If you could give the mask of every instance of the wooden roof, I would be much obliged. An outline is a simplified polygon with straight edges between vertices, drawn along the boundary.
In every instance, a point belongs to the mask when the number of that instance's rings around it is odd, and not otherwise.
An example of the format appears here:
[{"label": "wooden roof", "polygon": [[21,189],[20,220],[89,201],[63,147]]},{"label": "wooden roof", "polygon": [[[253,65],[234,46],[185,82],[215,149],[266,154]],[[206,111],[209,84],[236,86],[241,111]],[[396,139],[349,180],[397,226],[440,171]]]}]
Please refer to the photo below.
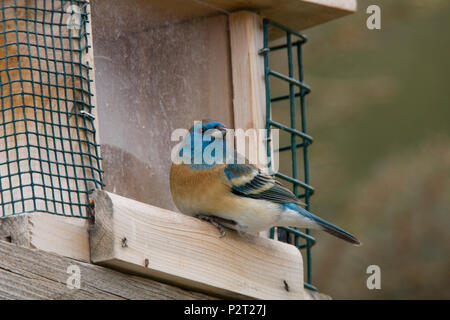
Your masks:
[{"label": "wooden roof", "polygon": [[337,18],[355,12],[357,8],[357,0],[199,0],[199,2],[206,3],[226,11],[231,12],[244,9],[257,12],[263,16],[271,19],[295,30],[299,31]]},{"label": "wooden roof", "polygon": [[[112,28],[116,23],[123,24],[123,32],[137,32],[185,20],[222,13],[226,14],[241,10],[250,10],[298,31],[338,18],[356,11],[357,5],[357,0],[164,0],[129,0],[125,1],[119,0],[108,0],[108,4],[111,8],[110,12],[102,12],[102,15],[112,16],[108,19],[101,19]],[[117,11],[124,17],[129,17],[117,21]],[[94,11],[96,7],[94,0],[92,4]],[[278,34],[274,34],[271,38],[276,38]],[[108,29],[108,25],[103,26]]]}]

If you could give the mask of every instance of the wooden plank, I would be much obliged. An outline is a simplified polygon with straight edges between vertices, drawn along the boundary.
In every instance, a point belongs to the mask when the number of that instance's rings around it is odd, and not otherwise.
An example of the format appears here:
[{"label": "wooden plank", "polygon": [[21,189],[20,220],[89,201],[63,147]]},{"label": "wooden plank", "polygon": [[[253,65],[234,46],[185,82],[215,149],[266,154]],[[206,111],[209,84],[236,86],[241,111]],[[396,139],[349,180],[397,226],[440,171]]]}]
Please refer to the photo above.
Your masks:
[{"label": "wooden plank", "polygon": [[233,104],[235,128],[248,129],[265,129],[265,93],[264,70],[264,58],[257,52],[263,47],[263,41],[262,18],[256,14],[248,11],[241,11],[230,15],[229,20],[232,69],[233,89]]},{"label": "wooden plank", "polygon": [[305,5],[310,4],[321,6],[334,8],[338,10],[342,10],[351,11],[356,9],[356,0],[200,0],[199,2],[210,5],[218,10],[236,11],[239,10],[252,8],[253,9],[258,10],[262,13],[272,10],[278,5],[278,14],[288,14],[287,10],[290,8],[300,8]]},{"label": "wooden plank", "polygon": [[[202,1],[221,9],[233,12],[240,10],[249,10],[280,23],[294,30],[303,30],[346,15],[355,12],[357,8],[357,0],[243,0],[202,0]],[[275,39],[283,34],[275,30],[270,34],[271,40]]]},{"label": "wooden plank", "polygon": [[[163,2],[159,0],[127,0],[126,4],[121,0],[96,0],[110,3],[111,7],[119,8],[125,16],[133,16],[133,23],[128,23],[128,20],[118,21],[111,18],[106,21],[105,29],[113,29],[116,23],[124,24],[123,32],[138,32],[144,29],[149,29],[164,25],[171,24],[200,17],[221,14],[230,14],[237,11],[246,10],[254,12],[283,24],[295,30],[302,30],[355,12],[357,7],[357,0],[192,0],[188,1],[182,0],[171,0]],[[281,35],[278,31],[271,34],[272,40]]]},{"label": "wooden plank", "polygon": [[0,219],[0,240],[6,241],[18,245],[28,247],[30,246],[28,226],[28,217],[25,215],[14,216]]},{"label": "wooden plank", "polygon": [[63,256],[90,263],[89,236],[88,232],[89,226],[89,221],[85,219],[61,216],[45,213],[38,212],[36,213],[30,213],[6,217],[0,219],[0,239],[5,239],[15,244],[31,248],[37,248],[48,252],[52,252]]},{"label": "wooden plank", "polygon": [[294,246],[263,238],[249,235],[241,236],[230,230],[222,239],[217,229],[208,223],[198,219],[145,204],[103,191],[96,190],[93,195],[95,206],[95,224],[91,225],[90,236],[91,258],[94,263],[132,273],[143,275],[180,286],[205,292],[209,294],[229,298],[286,299],[304,299],[302,260],[300,253]]},{"label": "wooden plank", "polygon": [[[54,254],[34,249],[25,248],[0,240],[0,300],[9,299],[114,299],[122,300],[129,299],[149,300],[154,299],[164,300],[171,299],[214,299],[203,294],[187,291],[179,288],[140,277],[128,275],[99,266],[80,262]],[[66,285],[71,273],[67,271],[70,266],[74,268],[78,267],[80,271],[80,288],[71,289]]]}]

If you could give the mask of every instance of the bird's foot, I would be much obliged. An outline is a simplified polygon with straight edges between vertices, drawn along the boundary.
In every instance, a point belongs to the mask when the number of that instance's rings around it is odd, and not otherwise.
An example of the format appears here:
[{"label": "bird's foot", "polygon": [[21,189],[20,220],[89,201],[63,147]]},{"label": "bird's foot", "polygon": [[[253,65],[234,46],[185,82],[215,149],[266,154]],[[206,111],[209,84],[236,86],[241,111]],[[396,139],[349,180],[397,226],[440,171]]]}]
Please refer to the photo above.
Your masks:
[{"label": "bird's foot", "polygon": [[239,230],[237,231],[240,237],[247,239],[251,239],[255,237],[255,235],[247,232],[243,230]]},{"label": "bird's foot", "polygon": [[210,223],[218,229],[221,235],[220,238],[221,238],[225,237],[226,233],[225,228],[217,221],[221,219],[220,218],[204,215],[197,215],[196,217],[204,221],[206,221]]}]

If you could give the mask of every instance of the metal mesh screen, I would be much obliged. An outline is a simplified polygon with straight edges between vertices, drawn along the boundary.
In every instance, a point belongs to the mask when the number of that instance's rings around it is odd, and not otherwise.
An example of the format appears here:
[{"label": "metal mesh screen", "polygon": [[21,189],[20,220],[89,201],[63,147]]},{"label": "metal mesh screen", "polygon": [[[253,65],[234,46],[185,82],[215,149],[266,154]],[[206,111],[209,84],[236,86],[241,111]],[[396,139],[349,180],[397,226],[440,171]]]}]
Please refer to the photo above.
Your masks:
[{"label": "metal mesh screen", "polygon": [[0,216],[39,211],[78,217],[89,217],[88,192],[89,187],[102,188],[102,178],[99,151],[96,143],[93,110],[93,101],[88,33],[89,3],[85,1],[37,0],[0,0],[0,95],[1,101],[0,118]]},{"label": "metal mesh screen", "polygon": [[[308,147],[315,140],[307,134],[306,121],[306,104],[305,97],[311,90],[303,81],[302,46],[307,40],[305,36],[268,19],[264,19],[263,23],[264,33],[264,46],[260,53],[264,55],[266,95],[266,121],[267,137],[270,138],[270,129],[274,127],[290,134],[290,144],[279,148],[278,152],[290,151],[292,176],[286,175],[279,172],[273,173],[276,177],[292,184],[294,194],[299,198],[303,199],[306,205],[305,209],[310,210],[310,198],[315,189],[309,184],[309,170]],[[293,237],[293,244],[306,251],[306,266],[305,287],[313,290],[317,290],[312,284],[312,263],[311,248],[316,242],[307,228],[304,233],[294,228],[279,227],[277,236],[288,242]],[[287,126],[271,119],[271,105],[281,101],[288,101],[290,122]],[[285,50],[288,68],[288,75],[285,75],[270,68],[269,61],[270,52]],[[290,92],[286,95],[271,97],[270,82],[271,76],[288,83]],[[270,27],[283,32],[286,40],[284,44],[269,47],[269,37]],[[303,167],[299,168],[297,161],[297,149],[302,149]],[[296,128],[296,119],[300,115],[301,128]],[[269,159],[271,150],[269,144],[267,147]],[[274,228],[269,235],[274,238]],[[296,104],[296,99],[300,107],[297,111]],[[304,177],[303,181],[298,178],[302,175]],[[294,78],[297,71],[298,79]],[[293,69],[296,63],[297,70]]]}]

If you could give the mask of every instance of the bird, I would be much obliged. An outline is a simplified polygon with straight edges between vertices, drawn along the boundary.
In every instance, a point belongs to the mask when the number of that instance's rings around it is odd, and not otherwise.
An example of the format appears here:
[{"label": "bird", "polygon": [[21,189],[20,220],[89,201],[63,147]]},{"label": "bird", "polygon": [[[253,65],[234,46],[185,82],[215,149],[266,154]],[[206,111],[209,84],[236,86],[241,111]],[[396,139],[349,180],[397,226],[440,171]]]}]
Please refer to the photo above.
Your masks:
[{"label": "bird", "polygon": [[303,208],[304,203],[295,196],[291,191],[272,176],[266,173],[234,150],[228,150],[226,142],[228,129],[223,123],[215,120],[196,121],[173,152],[172,163],[170,170],[170,189],[174,203],[181,213],[201,219],[209,222],[219,229],[222,237],[226,234],[225,229],[231,229],[243,234],[267,230],[273,227],[293,227],[323,230],[358,247],[361,243],[355,236],[310,212]]}]

